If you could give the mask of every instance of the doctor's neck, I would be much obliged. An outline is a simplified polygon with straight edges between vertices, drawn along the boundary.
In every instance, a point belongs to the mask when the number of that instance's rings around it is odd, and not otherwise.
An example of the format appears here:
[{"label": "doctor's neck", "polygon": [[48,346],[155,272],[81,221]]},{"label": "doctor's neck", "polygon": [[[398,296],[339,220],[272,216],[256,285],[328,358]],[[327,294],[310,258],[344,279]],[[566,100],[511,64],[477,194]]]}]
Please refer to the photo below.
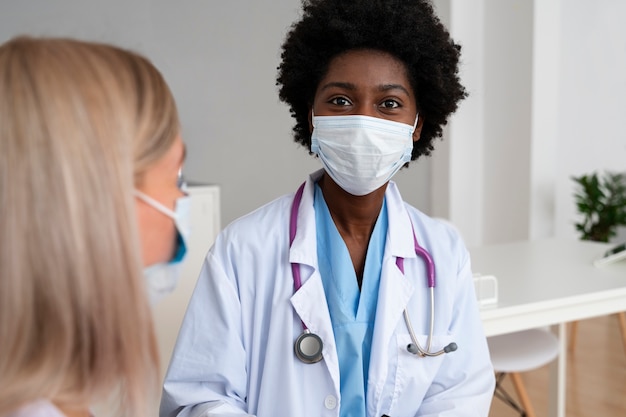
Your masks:
[{"label": "doctor's neck", "polygon": [[349,193],[344,190],[325,173],[318,182],[334,222],[341,232],[342,229],[350,234],[362,234],[367,230],[368,239],[376,222],[382,206],[386,188],[386,184],[378,189],[369,194],[362,196],[356,196]]}]

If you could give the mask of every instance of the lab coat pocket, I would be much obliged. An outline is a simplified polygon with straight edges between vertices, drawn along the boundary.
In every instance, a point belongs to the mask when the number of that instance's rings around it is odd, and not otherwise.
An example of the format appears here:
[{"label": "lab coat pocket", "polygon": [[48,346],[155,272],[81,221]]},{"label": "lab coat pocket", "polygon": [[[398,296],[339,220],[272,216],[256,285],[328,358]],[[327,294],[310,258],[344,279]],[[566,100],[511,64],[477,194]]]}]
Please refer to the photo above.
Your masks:
[{"label": "lab coat pocket", "polygon": [[[397,334],[397,352],[398,358],[395,382],[395,392],[406,400],[412,399],[412,401],[423,398],[431,385],[441,365],[445,359],[446,354],[442,354],[437,356],[422,356],[408,351],[408,345],[413,343],[409,334]],[[430,351],[435,352],[439,351],[452,341],[451,335],[444,335],[440,336],[434,335],[432,339]],[[416,335],[417,340],[423,350],[426,350],[428,335]]]}]

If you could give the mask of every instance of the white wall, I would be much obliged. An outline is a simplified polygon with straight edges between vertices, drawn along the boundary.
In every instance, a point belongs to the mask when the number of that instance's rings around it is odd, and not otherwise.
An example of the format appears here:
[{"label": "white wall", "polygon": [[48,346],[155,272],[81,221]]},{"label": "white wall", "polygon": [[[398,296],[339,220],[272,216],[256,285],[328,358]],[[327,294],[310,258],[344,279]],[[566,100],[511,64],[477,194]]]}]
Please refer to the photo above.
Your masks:
[{"label": "white wall", "polygon": [[527,238],[529,223],[528,211],[529,197],[530,139],[531,133],[531,107],[533,8],[533,2],[526,0],[486,0],[485,5],[485,40],[484,93],[485,97],[483,158],[484,198],[482,221],[484,227],[483,240],[489,243]]},{"label": "white wall", "polygon": [[[534,129],[532,140],[533,154],[532,181],[534,201],[531,206],[531,237],[558,236],[578,237],[573,224],[579,219],[573,199],[575,184],[570,177],[597,171],[626,171],[626,135],[623,124],[626,107],[626,31],[623,22],[626,17],[626,3],[609,0],[591,2],[580,0],[550,0],[538,2],[537,23],[535,48]],[[626,231],[623,227],[614,241],[626,240]]]},{"label": "white wall", "polygon": [[537,238],[554,236],[556,176],[556,161],[558,157],[557,141],[558,135],[559,89],[560,69],[561,15],[560,0],[548,0],[536,2],[534,10],[533,55],[533,77],[532,92],[533,96],[532,117],[532,132],[530,137],[531,155],[530,175],[529,230],[529,237]]},{"label": "white wall", "polygon": [[532,54],[532,2],[524,0],[442,0],[436,4],[440,10],[450,10],[449,26],[452,36],[462,47],[461,78],[469,93],[468,99],[461,103],[459,110],[451,118],[447,148],[437,155],[433,165],[433,211],[436,216],[449,218],[461,231],[468,245],[509,240],[522,239],[527,236],[528,222],[531,98],[530,94]]},{"label": "white wall", "polygon": [[593,171],[609,170],[626,172],[626,49],[626,2],[615,0],[601,0],[592,2],[583,0],[561,0],[561,38],[560,71],[558,102],[559,106],[557,146],[560,151],[556,164],[555,233],[561,236],[575,236],[573,224],[576,217],[573,201],[574,184],[570,177]]},{"label": "white wall", "polygon": [[[623,124],[626,107],[626,43],[626,2],[611,0],[543,0],[534,2],[522,0],[438,0],[450,11],[450,31],[463,47],[462,78],[472,95],[451,120],[449,149],[437,156],[433,170],[433,208],[436,215],[447,217],[457,225],[470,245],[555,236],[577,237],[573,224],[577,218],[573,196],[575,185],[570,177],[597,170],[626,171],[626,135]],[[623,228],[617,240],[626,238],[626,232]]]},{"label": "white wall", "polygon": [[[278,101],[275,80],[281,45],[288,28],[299,14],[300,0],[186,0],[177,2],[166,0],[0,0],[0,43],[18,34],[69,36],[111,42],[144,53],[161,69],[172,88],[179,106],[188,153],[185,174],[189,179],[220,185],[221,192],[223,225],[284,193],[294,191],[309,173],[322,166],[303,148],[296,145],[291,136],[292,122],[287,107]],[[397,175],[406,199],[426,211],[429,207],[429,164],[426,160]]]},{"label": "white wall", "polygon": [[[448,196],[449,206],[447,210],[447,216],[443,213],[436,216],[447,218],[457,226],[468,243],[481,240],[483,232],[482,215],[484,202],[483,195],[484,173],[483,175],[484,110],[484,5],[482,0],[451,0],[449,29],[452,36],[462,47],[462,53],[460,67],[460,77],[469,94],[468,98],[460,104],[459,110],[453,115],[450,121],[446,148],[448,152]],[[446,155],[438,154],[438,159],[444,159]]]}]

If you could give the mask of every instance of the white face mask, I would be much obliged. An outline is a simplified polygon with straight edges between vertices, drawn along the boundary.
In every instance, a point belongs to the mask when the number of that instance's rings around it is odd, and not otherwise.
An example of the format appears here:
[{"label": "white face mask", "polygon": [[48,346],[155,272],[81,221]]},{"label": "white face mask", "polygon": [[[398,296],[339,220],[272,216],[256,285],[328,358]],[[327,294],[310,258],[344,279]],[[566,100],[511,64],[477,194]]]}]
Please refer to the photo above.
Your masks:
[{"label": "white face mask", "polygon": [[151,206],[174,220],[177,231],[176,253],[173,258],[168,262],[157,263],[144,268],[144,276],[146,280],[150,301],[154,304],[169,294],[173,292],[176,287],[181,270],[182,262],[187,251],[187,243],[190,232],[190,206],[191,200],[189,196],[184,196],[177,199],[175,206],[175,212],[151,197],[135,189],[135,195],[140,199]]},{"label": "white face mask", "polygon": [[339,186],[350,194],[360,196],[368,194],[379,188],[389,181],[405,163],[410,162],[413,146],[413,133],[418,120],[417,116],[413,126],[402,123],[379,118],[360,115],[338,116],[312,116],[313,127],[311,148],[312,152],[318,155],[326,171]]}]

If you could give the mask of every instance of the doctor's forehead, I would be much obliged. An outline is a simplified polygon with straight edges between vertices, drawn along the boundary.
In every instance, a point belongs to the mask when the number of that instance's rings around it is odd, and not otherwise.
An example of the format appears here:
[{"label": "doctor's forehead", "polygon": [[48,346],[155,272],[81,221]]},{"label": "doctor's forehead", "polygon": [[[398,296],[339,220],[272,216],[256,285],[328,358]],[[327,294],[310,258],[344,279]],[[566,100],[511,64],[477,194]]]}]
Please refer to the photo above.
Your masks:
[{"label": "doctor's forehead", "polygon": [[407,67],[402,61],[391,54],[382,51],[365,49],[363,50],[350,50],[332,58],[328,65],[327,70],[317,86],[316,93],[320,93],[329,88],[334,87],[350,90],[355,90],[361,88],[375,88],[382,91],[397,89],[401,90],[406,94],[411,96],[415,95],[409,79]]}]

